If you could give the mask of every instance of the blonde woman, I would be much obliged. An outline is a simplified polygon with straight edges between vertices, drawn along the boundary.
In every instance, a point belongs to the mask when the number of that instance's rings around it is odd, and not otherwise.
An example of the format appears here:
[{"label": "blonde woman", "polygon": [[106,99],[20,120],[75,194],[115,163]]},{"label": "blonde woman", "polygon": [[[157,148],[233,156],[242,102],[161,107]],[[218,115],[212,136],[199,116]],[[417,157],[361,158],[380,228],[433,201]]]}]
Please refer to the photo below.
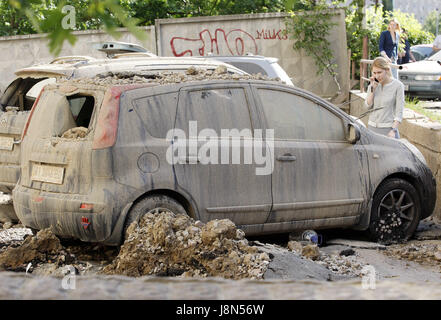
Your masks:
[{"label": "blonde woman", "polygon": [[366,101],[367,108],[374,108],[378,110],[372,112],[369,117],[368,128],[373,131],[380,134],[386,135],[393,138],[400,138],[398,127],[402,120],[405,101],[404,98],[404,87],[402,83],[392,77],[389,61],[382,57],[377,57],[374,61],[372,67],[372,75],[370,79]]},{"label": "blonde woman", "polygon": [[[379,45],[379,51],[381,56],[386,59],[389,63],[397,64],[398,56],[398,49],[400,41],[400,26],[397,20],[391,19],[389,22],[388,28],[380,34]],[[397,79],[397,69],[392,69],[392,73],[395,79]]]}]

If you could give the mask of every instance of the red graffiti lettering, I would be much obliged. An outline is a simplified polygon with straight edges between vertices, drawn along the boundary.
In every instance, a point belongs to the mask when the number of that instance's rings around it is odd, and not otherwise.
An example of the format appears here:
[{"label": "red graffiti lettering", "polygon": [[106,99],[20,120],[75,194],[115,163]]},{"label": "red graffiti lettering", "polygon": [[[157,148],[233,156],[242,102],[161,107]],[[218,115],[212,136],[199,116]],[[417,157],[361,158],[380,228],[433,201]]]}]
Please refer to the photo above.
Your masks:
[{"label": "red graffiti lettering", "polygon": [[287,40],[288,38],[288,32],[285,28],[284,30],[280,29],[277,32],[276,29],[269,30],[261,29],[261,31],[257,30],[256,29],[257,37],[256,35],[256,40],[264,39],[265,40],[276,40],[274,39],[283,40]]},{"label": "red graffiti lettering", "polygon": [[214,37],[208,29],[205,29],[199,33],[199,38],[173,37],[170,42],[172,52],[174,56],[179,57],[187,55],[191,56],[198,55],[202,56],[211,53],[218,55],[224,54],[239,55],[243,55],[248,52],[255,54],[257,54],[258,50],[256,42],[253,36],[247,32],[240,29],[235,29],[231,30],[227,33],[222,29],[219,28],[215,30]]}]

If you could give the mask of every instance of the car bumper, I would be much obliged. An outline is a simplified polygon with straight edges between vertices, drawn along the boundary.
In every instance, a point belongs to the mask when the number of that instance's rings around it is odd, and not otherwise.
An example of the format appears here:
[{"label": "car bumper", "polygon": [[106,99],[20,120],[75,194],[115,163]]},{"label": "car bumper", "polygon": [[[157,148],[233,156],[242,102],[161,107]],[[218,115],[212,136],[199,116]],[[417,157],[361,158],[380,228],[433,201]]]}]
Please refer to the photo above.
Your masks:
[{"label": "car bumper", "polygon": [[441,81],[406,81],[400,80],[403,82],[405,89],[406,92],[410,94],[428,97],[432,97],[439,98],[441,97]]},{"label": "car bumper", "polygon": [[422,205],[421,219],[424,219],[430,216],[433,212],[435,207],[436,201],[436,181],[434,176],[429,168],[425,166],[425,173],[420,181],[420,185],[423,186],[423,190],[420,193]]},{"label": "car bumper", "polygon": [[[53,228],[54,233],[62,237],[72,237],[89,242],[103,242],[111,236],[114,227],[113,218],[115,210],[115,206],[107,199],[104,193],[101,194],[93,193],[93,197],[86,195],[71,195],[52,193],[31,189],[17,185],[13,192],[14,204],[14,208],[18,217],[24,225],[39,230],[51,227]],[[88,204],[86,209],[81,208],[81,204]]]}]

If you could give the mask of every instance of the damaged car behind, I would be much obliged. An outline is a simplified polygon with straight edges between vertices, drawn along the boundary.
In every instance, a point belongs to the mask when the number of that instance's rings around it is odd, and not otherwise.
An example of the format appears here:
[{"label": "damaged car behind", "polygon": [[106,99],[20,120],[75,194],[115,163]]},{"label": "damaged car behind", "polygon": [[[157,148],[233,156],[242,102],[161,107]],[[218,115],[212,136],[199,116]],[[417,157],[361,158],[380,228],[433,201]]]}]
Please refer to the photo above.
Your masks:
[{"label": "damaged car behind", "polygon": [[[421,153],[410,143],[393,139],[370,132],[342,111],[309,92],[273,81],[230,79],[171,83],[115,84],[105,85],[67,81],[47,86],[34,106],[23,133],[20,179],[13,191],[15,211],[23,224],[37,230],[51,227],[56,235],[112,245],[120,245],[130,224],[145,214],[167,210],[188,215],[197,220],[230,219],[249,236],[309,229],[348,228],[367,230],[373,240],[383,242],[409,239],[420,221],[433,213],[436,197],[435,180]],[[218,162],[207,163],[199,152],[207,142],[192,127],[196,121],[199,130],[208,129],[218,134],[223,130],[248,130],[253,133],[242,138],[264,150],[267,162],[231,161],[232,151],[224,138],[218,136],[208,141],[220,154],[225,151],[229,165]],[[173,148],[179,142],[184,142],[197,147],[183,154],[176,154]],[[273,138],[256,134],[258,130],[273,130]],[[258,174],[259,170],[268,165],[271,170]],[[239,147],[242,156],[246,151],[244,142]]]},{"label": "damaged car behind", "polygon": [[57,79],[64,78],[72,79],[88,77],[93,77],[99,74],[117,72],[135,72],[150,71],[154,73],[165,71],[183,72],[191,66],[205,70],[214,70],[220,66],[226,67],[228,73],[242,75],[247,73],[235,67],[222,62],[208,59],[153,57],[136,53],[115,54],[112,59],[99,59],[83,56],[58,57],[48,64],[37,65],[18,70],[16,74],[17,78],[10,83],[0,98],[0,190],[9,200],[4,204],[0,204],[0,221],[19,221],[13,209],[11,192],[19,178],[20,168],[21,136],[30,111],[42,88],[47,84],[54,83]]}]

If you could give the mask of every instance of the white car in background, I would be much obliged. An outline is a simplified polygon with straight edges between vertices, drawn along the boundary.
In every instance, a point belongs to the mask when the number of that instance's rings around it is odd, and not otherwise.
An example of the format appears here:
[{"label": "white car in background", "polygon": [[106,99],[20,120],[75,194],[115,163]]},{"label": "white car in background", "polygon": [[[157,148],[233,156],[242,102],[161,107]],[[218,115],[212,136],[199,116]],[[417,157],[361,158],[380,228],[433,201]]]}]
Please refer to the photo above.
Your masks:
[{"label": "white car in background", "polygon": [[294,85],[291,79],[282,67],[278,64],[278,60],[277,58],[261,56],[257,55],[248,54],[244,56],[221,56],[209,55],[208,57],[211,59],[215,59],[234,66],[250,74],[260,74],[268,76],[270,78],[278,78],[287,85],[294,86]]}]

